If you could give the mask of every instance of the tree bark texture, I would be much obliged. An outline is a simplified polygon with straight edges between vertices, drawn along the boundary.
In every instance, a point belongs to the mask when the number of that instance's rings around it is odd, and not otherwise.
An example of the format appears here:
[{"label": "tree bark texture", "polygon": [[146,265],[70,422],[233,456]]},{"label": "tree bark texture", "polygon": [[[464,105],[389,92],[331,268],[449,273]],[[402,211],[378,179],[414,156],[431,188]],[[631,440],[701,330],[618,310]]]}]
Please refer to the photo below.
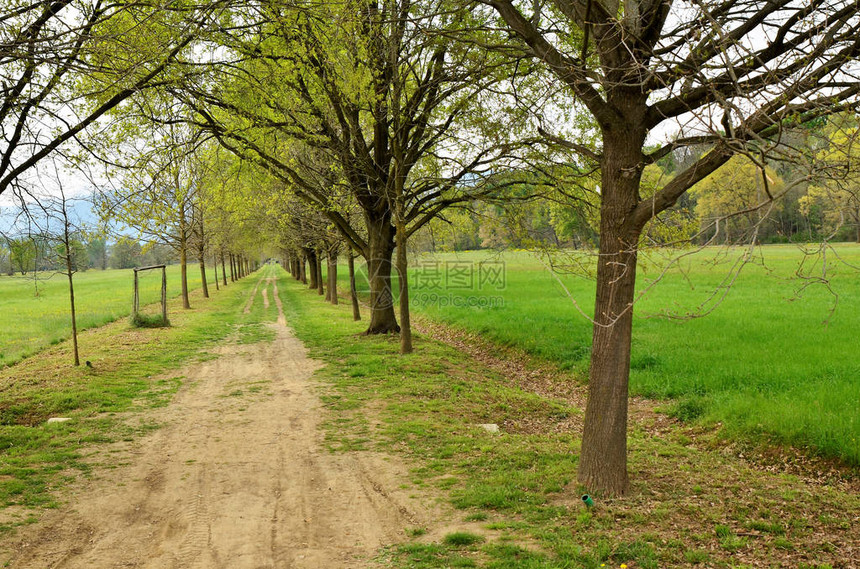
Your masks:
[{"label": "tree bark texture", "polygon": [[200,271],[201,277],[202,289],[204,298],[209,298],[209,293],[206,272],[205,264],[204,247],[201,245],[198,249],[198,254]]},{"label": "tree bark texture", "polygon": [[356,288],[355,275],[355,266],[354,261],[355,257],[351,248],[348,252],[348,266],[350,289],[350,298],[352,306],[354,322],[361,320],[360,310]]},{"label": "tree bark texture", "polygon": [[627,461],[627,426],[629,370],[638,240],[641,227],[631,227],[627,222],[639,199],[638,189],[643,165],[641,147],[645,137],[644,128],[636,132],[620,125],[616,130],[604,129],[604,153],[601,174],[601,209],[600,238],[591,360],[588,393],[578,479],[590,491],[610,495],[623,495],[628,489]]},{"label": "tree bark texture", "polygon": [[401,329],[400,332],[400,354],[408,354],[413,352],[409,306],[408,281],[407,242],[405,231],[405,223],[402,217],[402,207],[398,207],[396,234],[397,248],[396,255],[396,262],[400,296],[399,298],[400,320]]},{"label": "tree bark texture", "polygon": [[371,216],[366,211],[365,215],[368,233],[368,244],[369,252],[367,263],[370,299],[370,322],[364,334],[383,334],[401,331],[394,312],[394,301],[391,283],[392,258],[394,247],[394,229],[391,224],[391,214],[386,209],[384,212]]},{"label": "tree bark texture", "polygon": [[316,258],[316,251],[311,248],[305,248],[305,257],[308,263],[308,277],[306,281],[310,290],[315,290],[317,286],[318,273],[317,272],[318,266]]},{"label": "tree bark texture", "polygon": [[325,293],[323,280],[322,269],[322,258],[323,256],[321,251],[317,251],[316,255],[317,269],[317,273],[318,277],[317,282],[317,290],[319,295],[324,295]]},{"label": "tree bark texture", "polygon": [[184,224],[180,224],[180,260],[181,282],[181,292],[183,304],[183,308],[187,309],[191,308],[190,304],[188,287],[187,272],[187,235]]},{"label": "tree bark texture", "polygon": [[337,269],[338,255],[336,249],[331,249],[328,254],[327,259],[328,290],[327,297],[332,305],[338,305],[337,280]]}]

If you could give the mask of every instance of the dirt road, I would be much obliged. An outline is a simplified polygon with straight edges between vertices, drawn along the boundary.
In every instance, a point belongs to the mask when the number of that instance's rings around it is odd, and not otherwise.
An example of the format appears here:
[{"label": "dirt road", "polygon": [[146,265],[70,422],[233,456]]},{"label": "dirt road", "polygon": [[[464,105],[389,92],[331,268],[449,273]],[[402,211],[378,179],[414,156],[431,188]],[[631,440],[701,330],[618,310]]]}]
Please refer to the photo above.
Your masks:
[{"label": "dirt road", "polygon": [[253,302],[273,298],[279,313],[275,341],[251,345],[222,346],[219,358],[188,368],[185,384],[169,407],[157,412],[166,426],[137,443],[126,458],[129,464],[103,474],[72,497],[72,503],[58,511],[49,512],[40,523],[24,529],[11,566],[18,568],[106,569],[115,567],[235,569],[288,568],[329,569],[372,566],[381,546],[403,540],[403,528],[420,525],[429,512],[399,489],[407,471],[393,459],[371,453],[331,454],[322,446],[318,425],[322,411],[310,377],[319,364],[311,359],[287,326],[274,280],[266,279],[255,288]]}]

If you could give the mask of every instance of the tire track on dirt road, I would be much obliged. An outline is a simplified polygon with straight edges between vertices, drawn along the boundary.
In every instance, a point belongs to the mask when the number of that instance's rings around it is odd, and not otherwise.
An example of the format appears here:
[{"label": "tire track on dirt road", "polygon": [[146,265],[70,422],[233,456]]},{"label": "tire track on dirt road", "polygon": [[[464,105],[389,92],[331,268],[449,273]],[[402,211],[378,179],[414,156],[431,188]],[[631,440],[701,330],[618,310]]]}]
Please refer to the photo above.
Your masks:
[{"label": "tire track on dirt road", "polygon": [[249,314],[254,301],[261,283],[262,283],[266,280],[266,276],[261,276],[255,284],[254,288],[247,300],[243,310],[243,314]]},{"label": "tire track on dirt road", "polygon": [[370,567],[382,546],[403,540],[403,528],[424,524],[437,516],[400,486],[409,479],[407,469],[391,456],[368,452],[331,454],[323,447],[319,424],[324,411],[311,377],[320,364],[308,358],[304,347],[287,326],[275,280],[268,278],[278,312],[275,341],[248,345],[224,345],[217,350],[221,357],[188,367],[184,386],[169,406],[151,413],[166,426],[135,443],[129,457],[119,456],[113,460],[130,464],[101,472],[101,478],[87,483],[63,509],[46,513],[38,524],[21,529],[10,563],[11,568],[101,569],[124,567],[163,569],[259,569],[263,568],[328,569]]}]

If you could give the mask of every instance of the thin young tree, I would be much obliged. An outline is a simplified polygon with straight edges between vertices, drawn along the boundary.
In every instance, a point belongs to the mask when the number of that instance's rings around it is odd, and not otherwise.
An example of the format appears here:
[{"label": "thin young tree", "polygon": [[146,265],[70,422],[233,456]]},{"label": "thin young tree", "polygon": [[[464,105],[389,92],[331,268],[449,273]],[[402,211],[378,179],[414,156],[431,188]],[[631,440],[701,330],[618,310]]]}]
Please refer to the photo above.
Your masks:
[{"label": "thin young tree", "polygon": [[[54,175],[51,181],[52,191],[37,194],[33,190],[16,187],[15,196],[19,204],[22,218],[26,219],[26,230],[37,235],[47,246],[46,253],[49,257],[45,267],[63,275],[67,280],[68,288],[70,324],[74,367],[80,365],[80,359],[74,277],[79,270],[85,270],[88,266],[88,254],[83,242],[84,228],[74,209],[75,202],[80,201],[70,197],[58,172],[56,163],[53,163]],[[34,266],[34,273],[38,267]]]},{"label": "thin young tree", "polygon": [[128,141],[121,156],[114,160],[113,172],[122,176],[123,184],[102,188],[97,197],[98,207],[103,218],[116,220],[124,227],[134,229],[149,242],[166,244],[178,251],[180,262],[180,274],[183,308],[190,309],[187,266],[195,228],[194,213],[198,207],[199,195],[205,169],[197,152],[199,141],[194,132],[180,124],[164,125],[151,125],[145,132],[150,134],[145,140],[140,137]]}]

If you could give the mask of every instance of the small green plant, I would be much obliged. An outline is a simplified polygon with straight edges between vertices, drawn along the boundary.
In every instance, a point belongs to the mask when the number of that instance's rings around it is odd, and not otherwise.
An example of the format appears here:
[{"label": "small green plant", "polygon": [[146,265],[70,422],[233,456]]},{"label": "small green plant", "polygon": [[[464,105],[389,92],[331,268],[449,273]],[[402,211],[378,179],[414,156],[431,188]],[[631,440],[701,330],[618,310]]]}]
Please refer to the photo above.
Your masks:
[{"label": "small green plant", "polygon": [[720,539],[720,546],[727,551],[732,552],[736,551],[744,547],[747,543],[747,539],[745,538],[734,535]]},{"label": "small green plant", "polygon": [[509,544],[490,544],[484,547],[484,551],[490,556],[491,560],[487,567],[489,569],[537,569],[548,566],[546,556],[528,550],[520,546]]},{"label": "small green plant", "polygon": [[617,545],[611,557],[621,563],[622,567],[626,565],[625,561],[635,561],[638,565],[644,569],[657,569],[658,565],[656,552],[652,544],[648,543],[641,539],[630,542],[624,542]]},{"label": "small green plant", "polygon": [[592,511],[585,510],[581,511],[577,514],[576,521],[577,525],[584,528],[587,528],[591,526],[593,517]]},{"label": "small green plant", "polygon": [[146,315],[148,314],[136,313],[131,318],[131,326],[138,328],[156,328],[169,327],[170,323],[169,319],[165,319],[161,314]]},{"label": "small green plant", "polygon": [[484,541],[485,539],[478,535],[466,532],[457,532],[446,535],[442,541],[447,545],[459,547],[470,546]]},{"label": "small green plant", "polygon": [[669,414],[685,422],[692,422],[704,415],[706,409],[706,405],[703,399],[694,397],[692,398],[686,398],[679,401],[670,408]]},{"label": "small green plant", "polygon": [[731,528],[725,525],[717,525],[715,528],[715,533],[719,540],[721,546],[725,551],[733,552],[738,550],[745,546],[747,542],[746,538],[737,536]]},{"label": "small green plant", "polygon": [[708,552],[704,550],[688,550],[684,552],[684,558],[688,563],[695,564],[705,563],[709,561],[710,557]]},{"label": "small green plant", "polygon": [[777,537],[774,541],[774,546],[779,549],[790,551],[795,549],[794,545],[787,539],[783,537]]},{"label": "small green plant", "polygon": [[780,536],[785,534],[785,529],[779,523],[762,521],[753,521],[746,524],[749,529]]}]

